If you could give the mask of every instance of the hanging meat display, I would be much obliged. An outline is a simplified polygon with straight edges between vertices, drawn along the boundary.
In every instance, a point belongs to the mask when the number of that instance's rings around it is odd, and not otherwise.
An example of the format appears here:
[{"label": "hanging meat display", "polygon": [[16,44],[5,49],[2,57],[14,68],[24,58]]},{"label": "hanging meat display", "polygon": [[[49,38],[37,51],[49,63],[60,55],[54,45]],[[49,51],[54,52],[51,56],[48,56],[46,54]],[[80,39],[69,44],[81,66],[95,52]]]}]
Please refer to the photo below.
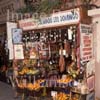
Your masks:
[{"label": "hanging meat display", "polygon": [[59,67],[61,74],[65,69],[65,62],[63,54],[63,48],[61,46],[60,52],[61,52],[59,60]]},{"label": "hanging meat display", "polygon": [[64,40],[64,50],[66,50],[66,57],[69,57],[67,56],[71,54],[71,49],[70,42],[66,40]]},{"label": "hanging meat display", "polygon": [[71,54],[73,62],[74,61],[76,61],[76,49],[72,47],[72,54]]}]

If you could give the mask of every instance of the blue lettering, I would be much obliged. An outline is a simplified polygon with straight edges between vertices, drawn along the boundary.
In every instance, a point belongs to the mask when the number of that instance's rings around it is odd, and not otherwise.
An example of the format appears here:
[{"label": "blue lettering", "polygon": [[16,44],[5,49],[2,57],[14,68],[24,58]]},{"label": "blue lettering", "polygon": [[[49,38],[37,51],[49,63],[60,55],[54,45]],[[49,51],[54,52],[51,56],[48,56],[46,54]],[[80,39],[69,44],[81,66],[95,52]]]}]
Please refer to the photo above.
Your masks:
[{"label": "blue lettering", "polygon": [[73,14],[75,15],[71,14],[60,16],[60,21],[64,21],[71,20],[78,19],[78,14],[77,13]]},{"label": "blue lettering", "polygon": [[53,22],[59,22],[59,17],[54,17],[53,20]]},{"label": "blue lettering", "polygon": [[50,18],[47,18],[42,20],[42,24],[47,24],[52,23],[52,18],[48,17]]},{"label": "blue lettering", "polygon": [[73,16],[71,15],[67,15],[68,20],[72,20],[73,18]]},{"label": "blue lettering", "polygon": [[78,19],[78,14],[76,12],[74,16],[75,16],[75,19]]},{"label": "blue lettering", "polygon": [[49,24],[59,22],[69,21],[73,20],[78,19],[79,16],[78,16],[77,12],[74,12],[74,14],[71,13],[67,14],[66,12],[66,15],[57,16],[51,17],[47,17],[43,19],[40,20],[40,24]]},{"label": "blue lettering", "polygon": [[64,21],[65,20],[65,16],[60,16],[60,21]]}]

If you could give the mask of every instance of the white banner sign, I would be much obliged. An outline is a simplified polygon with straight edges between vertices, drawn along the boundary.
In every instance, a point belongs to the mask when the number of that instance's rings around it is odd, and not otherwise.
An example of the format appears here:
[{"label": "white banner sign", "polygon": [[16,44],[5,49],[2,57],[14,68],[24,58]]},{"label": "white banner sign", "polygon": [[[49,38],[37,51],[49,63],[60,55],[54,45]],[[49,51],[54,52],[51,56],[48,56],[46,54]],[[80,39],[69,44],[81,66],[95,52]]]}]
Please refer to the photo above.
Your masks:
[{"label": "white banner sign", "polygon": [[81,61],[84,62],[90,61],[91,58],[92,60],[93,54],[93,35],[91,25],[80,24],[80,53]]},{"label": "white banner sign", "polygon": [[11,61],[14,57],[13,53],[13,49],[12,36],[12,30],[13,28],[17,28],[17,23],[7,22],[7,36],[8,44],[9,54],[9,58]]},{"label": "white banner sign", "polygon": [[42,18],[41,17],[40,22],[38,28],[46,28],[59,26],[71,24],[75,24],[79,22],[80,20],[80,12],[78,8],[76,9],[75,9],[64,11],[59,12],[55,13],[48,17]]},{"label": "white banner sign", "polygon": [[36,29],[47,28],[59,26],[67,25],[71,24],[75,24],[79,23],[80,19],[80,11],[78,7],[77,9],[73,9],[59,12],[52,14],[48,17],[43,17],[38,20],[32,19],[32,18],[19,21],[19,27],[23,29],[24,30],[29,30]]}]

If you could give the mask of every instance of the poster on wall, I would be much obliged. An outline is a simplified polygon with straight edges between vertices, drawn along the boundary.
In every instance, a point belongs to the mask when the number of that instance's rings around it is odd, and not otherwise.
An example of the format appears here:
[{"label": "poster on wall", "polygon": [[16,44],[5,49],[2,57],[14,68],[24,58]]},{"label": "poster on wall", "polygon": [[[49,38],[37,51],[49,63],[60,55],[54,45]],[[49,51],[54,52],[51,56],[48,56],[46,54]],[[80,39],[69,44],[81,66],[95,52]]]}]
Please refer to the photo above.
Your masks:
[{"label": "poster on wall", "polygon": [[48,59],[49,55],[49,49],[48,45],[47,45],[44,43],[39,43],[38,46],[39,54],[39,58],[42,59]]},{"label": "poster on wall", "polygon": [[87,63],[86,66],[86,77],[88,78],[90,76],[95,74],[95,59],[93,59]]},{"label": "poster on wall", "polygon": [[93,57],[93,36],[92,29],[91,25],[80,24],[80,58],[82,62],[86,62],[91,60]]},{"label": "poster on wall", "polygon": [[23,45],[21,44],[18,44],[14,45],[14,59],[24,59],[24,58]]},{"label": "poster on wall", "polygon": [[93,74],[91,77],[87,78],[87,84],[89,91],[93,91],[95,87],[95,76]]},{"label": "poster on wall", "polygon": [[13,44],[17,44],[22,43],[22,29],[14,28],[12,30],[12,38]]},{"label": "poster on wall", "polygon": [[12,30],[13,28],[17,28],[17,23],[7,22],[7,42],[9,43],[7,43],[9,51],[9,59],[12,60],[14,58],[13,49],[12,36]]},{"label": "poster on wall", "polygon": [[39,57],[38,56],[38,52],[35,47],[32,47],[30,50],[30,59],[38,59]]}]

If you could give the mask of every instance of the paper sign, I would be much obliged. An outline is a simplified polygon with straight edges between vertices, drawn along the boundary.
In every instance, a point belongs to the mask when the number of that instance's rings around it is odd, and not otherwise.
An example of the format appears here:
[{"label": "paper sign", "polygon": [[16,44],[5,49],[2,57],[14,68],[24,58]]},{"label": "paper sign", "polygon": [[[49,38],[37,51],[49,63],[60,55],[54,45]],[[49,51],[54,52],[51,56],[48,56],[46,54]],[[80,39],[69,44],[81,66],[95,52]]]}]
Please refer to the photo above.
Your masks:
[{"label": "paper sign", "polygon": [[94,74],[95,72],[95,59],[93,59],[87,63],[86,68],[86,77],[88,77]]},{"label": "paper sign", "polygon": [[24,59],[23,46],[24,45],[19,44],[18,45],[14,45],[14,59]]},{"label": "paper sign", "polygon": [[57,92],[55,91],[51,91],[51,95],[52,97],[56,97],[57,96]]},{"label": "paper sign", "polygon": [[19,29],[15,28],[13,29],[12,30],[12,39],[14,44],[22,43],[22,29]]},{"label": "paper sign", "polygon": [[88,84],[89,91],[93,91],[95,86],[95,79],[94,75],[92,76],[87,79],[87,86]]},{"label": "paper sign", "polygon": [[93,36],[92,29],[90,25],[81,24],[80,27],[80,43],[81,41],[80,46],[80,53],[81,61],[84,62],[91,61],[89,60],[93,58]]}]

